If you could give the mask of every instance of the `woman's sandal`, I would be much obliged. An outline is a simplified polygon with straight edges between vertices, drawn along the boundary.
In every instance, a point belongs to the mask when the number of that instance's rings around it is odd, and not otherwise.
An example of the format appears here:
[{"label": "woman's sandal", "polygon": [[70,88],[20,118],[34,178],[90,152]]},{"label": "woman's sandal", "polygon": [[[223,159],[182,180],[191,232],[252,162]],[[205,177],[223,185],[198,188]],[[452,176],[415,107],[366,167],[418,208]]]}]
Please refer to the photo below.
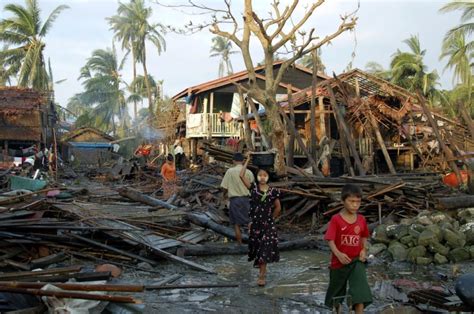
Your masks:
[{"label": "woman's sandal", "polygon": [[257,281],[257,285],[260,287],[264,287],[266,284],[265,279],[263,278],[259,278]]}]

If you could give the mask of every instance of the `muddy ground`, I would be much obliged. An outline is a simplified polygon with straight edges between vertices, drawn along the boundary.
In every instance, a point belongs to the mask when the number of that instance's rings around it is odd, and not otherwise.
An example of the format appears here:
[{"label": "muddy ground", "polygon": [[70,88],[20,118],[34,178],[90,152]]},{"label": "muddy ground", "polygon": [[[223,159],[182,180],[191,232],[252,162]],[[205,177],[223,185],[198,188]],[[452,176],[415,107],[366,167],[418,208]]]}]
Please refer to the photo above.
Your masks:
[{"label": "muddy ground", "polygon": [[[323,303],[328,281],[328,253],[315,250],[282,252],[280,262],[270,265],[267,280],[267,286],[263,288],[256,286],[258,270],[252,268],[252,264],[248,262],[246,256],[224,256],[197,258],[193,260],[217,271],[218,275],[206,274],[198,271],[190,270],[169,262],[163,262],[155,270],[161,274],[152,274],[143,272],[127,271],[120,281],[153,283],[165,276],[176,274],[184,275],[173,284],[222,283],[239,283],[239,288],[217,288],[185,290],[168,290],[148,292],[136,296],[145,302],[144,313],[151,313],[267,313],[328,313],[329,309],[325,308]],[[394,263],[375,260],[368,268],[369,283],[373,288],[374,304],[367,308],[367,313],[379,313],[389,306],[398,307],[400,303],[389,299],[376,287],[378,283],[395,279],[407,279],[430,285],[453,287],[453,273],[474,272],[474,263],[470,262],[456,265],[432,266],[416,266],[406,263]]]}]

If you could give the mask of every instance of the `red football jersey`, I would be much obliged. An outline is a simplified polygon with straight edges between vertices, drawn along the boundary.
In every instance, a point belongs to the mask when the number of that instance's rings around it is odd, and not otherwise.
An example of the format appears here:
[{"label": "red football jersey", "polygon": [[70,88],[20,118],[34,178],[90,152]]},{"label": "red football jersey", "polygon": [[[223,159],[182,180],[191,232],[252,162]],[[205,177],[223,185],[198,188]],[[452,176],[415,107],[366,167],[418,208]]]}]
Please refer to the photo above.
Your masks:
[{"label": "red football jersey", "polygon": [[[332,216],[327,230],[325,236],[325,240],[333,240],[339,251],[346,254],[351,260],[359,256],[362,249],[362,243],[361,238],[369,238],[369,230],[365,219],[362,215],[358,215],[356,220],[353,224],[346,222],[340,213]],[[330,269],[336,269],[344,266],[334,254],[332,254]]]}]

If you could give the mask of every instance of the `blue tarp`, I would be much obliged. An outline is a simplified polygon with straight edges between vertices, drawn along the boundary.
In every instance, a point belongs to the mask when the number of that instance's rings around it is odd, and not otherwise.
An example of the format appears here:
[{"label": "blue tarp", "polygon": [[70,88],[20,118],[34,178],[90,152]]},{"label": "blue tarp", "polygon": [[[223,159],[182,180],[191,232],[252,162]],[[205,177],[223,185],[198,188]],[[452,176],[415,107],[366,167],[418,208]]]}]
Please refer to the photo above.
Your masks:
[{"label": "blue tarp", "polygon": [[70,145],[76,148],[88,148],[93,149],[104,148],[108,148],[112,147],[112,144],[103,142],[69,142]]}]

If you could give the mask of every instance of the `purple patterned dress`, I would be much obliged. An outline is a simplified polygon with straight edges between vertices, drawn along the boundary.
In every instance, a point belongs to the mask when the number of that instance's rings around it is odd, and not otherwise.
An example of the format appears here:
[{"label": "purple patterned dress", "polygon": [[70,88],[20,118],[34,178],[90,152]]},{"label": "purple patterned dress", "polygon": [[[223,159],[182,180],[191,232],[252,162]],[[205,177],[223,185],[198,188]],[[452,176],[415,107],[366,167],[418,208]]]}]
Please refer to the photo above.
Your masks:
[{"label": "purple patterned dress", "polygon": [[266,193],[259,190],[258,184],[252,183],[250,190],[250,207],[249,216],[252,223],[249,236],[249,246],[248,261],[254,261],[254,267],[258,267],[260,264],[267,263],[278,262],[279,260],[278,240],[277,231],[273,217],[274,201],[279,198],[280,193],[278,189],[272,188],[270,187]]}]

